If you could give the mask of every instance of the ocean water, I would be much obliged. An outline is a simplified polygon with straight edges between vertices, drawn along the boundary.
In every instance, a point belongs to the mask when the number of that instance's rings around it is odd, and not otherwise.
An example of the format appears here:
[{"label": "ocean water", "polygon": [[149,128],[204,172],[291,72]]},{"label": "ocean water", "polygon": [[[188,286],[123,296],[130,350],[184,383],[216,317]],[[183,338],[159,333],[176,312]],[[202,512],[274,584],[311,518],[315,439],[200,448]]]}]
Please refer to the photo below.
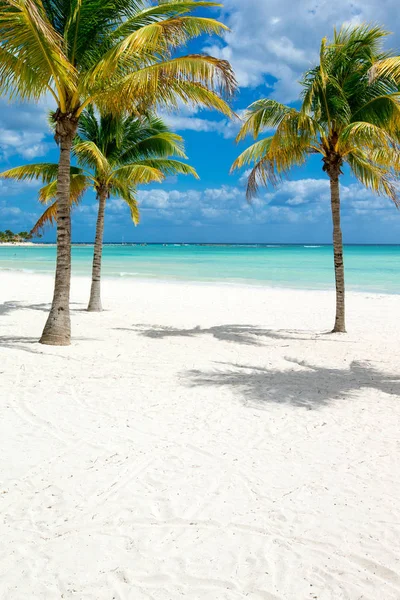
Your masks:
[{"label": "ocean water", "polygon": [[[332,246],[316,245],[229,245],[225,246],[173,244],[159,245],[110,244],[104,246],[103,259],[103,276],[108,277],[210,282],[237,283],[305,289],[332,289],[334,285],[333,260]],[[345,263],[347,288],[353,290],[400,294],[400,246],[365,246],[345,246]],[[56,252],[55,246],[19,247],[0,246],[0,269],[45,273],[54,272]],[[72,251],[72,269],[74,275],[90,275],[93,247],[89,245],[74,245]]]}]

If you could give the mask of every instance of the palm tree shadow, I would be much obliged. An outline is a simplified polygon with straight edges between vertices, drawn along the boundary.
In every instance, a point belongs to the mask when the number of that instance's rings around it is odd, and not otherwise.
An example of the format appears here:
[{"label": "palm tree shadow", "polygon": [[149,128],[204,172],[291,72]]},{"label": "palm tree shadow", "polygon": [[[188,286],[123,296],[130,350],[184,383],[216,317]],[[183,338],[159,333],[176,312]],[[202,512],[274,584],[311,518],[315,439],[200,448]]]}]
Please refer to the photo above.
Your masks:
[{"label": "palm tree shadow", "polygon": [[20,302],[14,301],[16,302],[8,301],[0,305],[0,316],[7,315],[12,312],[22,307],[20,306]]},{"label": "palm tree shadow", "polygon": [[[51,303],[26,304],[19,301],[7,301],[0,305],[0,315],[6,315],[14,311],[19,310],[32,310],[45,312],[49,312],[51,307]],[[71,302],[71,306],[77,305],[82,306],[81,304],[77,303]],[[76,311],[81,310],[72,308],[72,311]]]},{"label": "palm tree shadow", "polygon": [[329,337],[324,334],[320,334],[314,331],[288,330],[275,330],[262,328],[252,325],[240,324],[227,324],[203,328],[199,326],[189,329],[150,325],[137,325],[130,328],[115,328],[121,331],[134,331],[146,337],[156,339],[160,339],[176,337],[186,337],[191,338],[203,335],[210,335],[219,341],[232,342],[250,346],[260,346],[264,345],[267,339],[278,340],[304,340],[317,339],[323,341],[347,342],[347,340],[336,337]]},{"label": "palm tree shadow", "polygon": [[39,350],[39,348],[35,345],[39,346],[37,337],[15,336],[0,336],[0,348],[10,349],[15,350],[22,350],[22,351],[34,354],[44,354],[44,352]]},{"label": "palm tree shadow", "polygon": [[[62,354],[59,354],[44,352],[44,348],[49,346],[42,346],[39,342],[39,337],[13,336],[0,336],[0,349],[3,348],[13,350],[18,350],[34,354],[44,354],[63,358]],[[82,342],[99,341],[97,338],[93,338],[73,336],[72,341],[75,342]],[[78,360],[72,357],[71,356],[69,359]]]},{"label": "palm tree shadow", "polygon": [[295,369],[285,370],[271,369],[231,363],[216,363],[224,366],[224,370],[207,371],[191,370],[184,374],[190,386],[221,387],[231,388],[234,392],[240,395],[245,404],[255,403],[260,406],[270,403],[287,404],[293,406],[310,410],[325,406],[332,402],[354,396],[361,389],[374,389],[380,392],[390,395],[400,396],[400,376],[381,372],[368,364],[355,361],[351,363],[349,369],[337,369],[314,366],[304,362],[291,359],[285,359],[296,365]]},{"label": "palm tree shadow", "polygon": [[[40,349],[42,348],[39,344],[39,337],[13,336],[14,335],[6,336],[1,335],[0,338],[0,349],[3,348],[22,351],[34,354],[49,354]],[[33,310],[48,313],[51,305],[46,303],[38,304],[25,304],[19,301],[7,301],[0,305],[0,316],[9,314],[17,310]],[[77,337],[73,336],[73,341],[91,341],[91,338]],[[82,306],[78,303],[71,303],[71,305],[77,305]],[[72,309],[74,312],[80,309]],[[54,356],[60,356],[62,355],[52,354]]]}]

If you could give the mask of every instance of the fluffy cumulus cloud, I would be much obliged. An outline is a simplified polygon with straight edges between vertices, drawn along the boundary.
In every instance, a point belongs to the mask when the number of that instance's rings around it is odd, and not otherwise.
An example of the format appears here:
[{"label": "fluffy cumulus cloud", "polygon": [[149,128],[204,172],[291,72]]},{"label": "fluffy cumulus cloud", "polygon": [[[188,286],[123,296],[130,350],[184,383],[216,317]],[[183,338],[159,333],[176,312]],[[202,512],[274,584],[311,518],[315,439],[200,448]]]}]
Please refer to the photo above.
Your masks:
[{"label": "fluffy cumulus cloud", "polygon": [[[316,223],[322,220],[330,221],[330,192],[328,179],[308,178],[282,182],[276,189],[263,192],[250,204],[246,201],[243,185],[236,186],[224,185],[218,188],[206,188],[202,190],[167,190],[159,188],[140,191],[138,197],[143,223],[147,224],[161,220],[179,225],[185,223],[198,227],[212,223],[220,226],[262,224],[286,224],[303,222]],[[353,218],[355,214],[362,215],[376,211],[389,218],[395,218],[398,214],[387,199],[377,197],[357,183],[341,186],[344,218]],[[111,199],[107,206],[108,219],[116,223],[120,218],[129,219],[129,210],[123,200]],[[80,218],[94,220],[97,212],[96,204],[92,203],[79,207],[75,214]]]},{"label": "fluffy cumulus cloud", "polygon": [[40,213],[40,207],[36,201],[37,193],[41,183],[34,181],[28,181],[18,182],[11,180],[0,180],[0,231],[8,228],[22,230],[30,229],[36,221]]},{"label": "fluffy cumulus cloud", "polygon": [[17,181],[6,179],[0,179],[0,195],[2,199],[4,199],[15,196],[18,196],[22,194],[31,196],[35,195],[40,186],[40,182],[36,181]]},{"label": "fluffy cumulus cloud", "polygon": [[330,188],[328,179],[316,179],[308,178],[304,179],[291,181],[284,181],[276,190],[265,194],[265,199],[270,202],[276,201],[280,201],[292,207],[307,204],[312,202],[329,201]]},{"label": "fluffy cumulus cloud", "polygon": [[0,200],[0,230],[11,228],[19,231],[30,229],[36,221],[39,215],[38,212],[27,211],[5,200]]},{"label": "fluffy cumulus cloud", "polygon": [[318,60],[318,49],[322,37],[331,35],[334,26],[339,26],[343,23],[376,22],[377,18],[392,31],[397,32],[396,36],[391,36],[389,45],[394,48],[400,44],[400,13],[397,0],[386,0],[383,4],[377,0],[339,0],[329,3],[324,0],[304,0],[296,2],[292,0],[225,0],[222,18],[229,26],[231,30],[225,37],[226,44],[216,44],[207,49],[213,53],[229,60],[235,69],[239,84],[243,87],[255,87],[266,83],[268,76],[272,76],[270,94],[282,102],[291,102],[297,98],[299,90],[298,80],[301,73]]},{"label": "fluffy cumulus cloud", "polygon": [[0,99],[0,159],[7,162],[11,156],[18,155],[29,161],[37,157],[44,156],[49,149],[51,141],[51,132],[47,120],[47,114],[51,104],[48,98],[44,98],[39,104],[18,103],[14,104],[10,104],[4,99]]},{"label": "fluffy cumulus cloud", "polygon": [[[198,107],[181,105],[178,110],[174,112],[162,112],[161,114],[166,123],[175,131],[192,131],[214,133],[221,135],[226,139],[232,139],[236,136],[240,128],[241,122],[239,118],[235,118],[231,120],[225,118],[221,118],[214,114],[215,119],[207,118],[203,116],[203,111]],[[238,117],[244,111],[237,111]]]}]

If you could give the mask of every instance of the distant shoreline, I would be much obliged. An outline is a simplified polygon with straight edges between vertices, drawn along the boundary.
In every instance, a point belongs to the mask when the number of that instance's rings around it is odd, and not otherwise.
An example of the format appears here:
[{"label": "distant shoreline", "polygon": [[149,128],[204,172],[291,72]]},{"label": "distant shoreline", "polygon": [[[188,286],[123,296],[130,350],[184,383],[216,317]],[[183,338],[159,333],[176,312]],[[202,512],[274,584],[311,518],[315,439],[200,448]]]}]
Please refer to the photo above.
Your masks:
[{"label": "distant shoreline", "polygon": [[[306,242],[297,243],[279,242],[255,242],[241,243],[235,242],[229,243],[207,242],[146,242],[136,241],[134,242],[104,242],[102,246],[162,246],[169,247],[173,246],[220,247],[314,247],[332,247],[332,243]],[[56,242],[0,242],[0,247],[56,247]],[[400,247],[400,244],[374,243],[345,243],[344,247]],[[73,242],[71,247],[82,246],[93,246],[94,242]]]},{"label": "distant shoreline", "polygon": [[57,244],[53,243],[45,243],[25,242],[0,242],[0,246],[11,247],[37,247],[50,246],[54,246]]}]

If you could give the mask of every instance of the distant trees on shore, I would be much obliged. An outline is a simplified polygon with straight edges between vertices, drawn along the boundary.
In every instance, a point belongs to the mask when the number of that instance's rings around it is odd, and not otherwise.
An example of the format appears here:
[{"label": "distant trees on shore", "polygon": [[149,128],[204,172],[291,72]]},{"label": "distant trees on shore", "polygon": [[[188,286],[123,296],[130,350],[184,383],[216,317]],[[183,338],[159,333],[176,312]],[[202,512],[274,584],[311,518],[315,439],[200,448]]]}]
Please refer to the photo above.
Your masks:
[{"label": "distant trees on shore", "polygon": [[[12,231],[8,229],[4,231],[0,231],[0,243],[18,243],[30,241],[34,237],[31,232],[24,231],[17,233],[12,232]],[[36,237],[40,237],[42,236],[34,236]]]}]

